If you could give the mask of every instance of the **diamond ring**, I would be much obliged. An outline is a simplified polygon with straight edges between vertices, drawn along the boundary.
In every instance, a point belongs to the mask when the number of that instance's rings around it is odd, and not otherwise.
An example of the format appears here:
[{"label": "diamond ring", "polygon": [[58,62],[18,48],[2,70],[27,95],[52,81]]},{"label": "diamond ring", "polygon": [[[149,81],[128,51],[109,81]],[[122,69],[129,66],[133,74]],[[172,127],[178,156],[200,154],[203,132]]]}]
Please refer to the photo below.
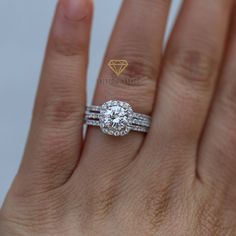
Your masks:
[{"label": "diamond ring", "polygon": [[124,136],[128,134],[131,130],[141,132],[148,133],[151,123],[151,117],[147,115],[134,112],[132,108],[128,103],[120,101],[109,101],[100,106],[87,106],[85,113],[85,124],[87,125],[96,126],[100,127],[103,133],[114,136]]}]

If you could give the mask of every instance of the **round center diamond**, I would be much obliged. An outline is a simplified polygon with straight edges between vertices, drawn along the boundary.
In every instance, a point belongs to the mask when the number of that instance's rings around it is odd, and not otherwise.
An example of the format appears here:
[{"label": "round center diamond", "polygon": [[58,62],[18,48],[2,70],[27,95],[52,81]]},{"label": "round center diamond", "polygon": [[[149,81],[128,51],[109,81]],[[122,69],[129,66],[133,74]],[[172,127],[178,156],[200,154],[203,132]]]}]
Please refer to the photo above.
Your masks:
[{"label": "round center diamond", "polygon": [[118,101],[110,101],[102,105],[102,107],[100,120],[101,126],[101,128],[104,133],[117,136],[122,136],[127,134],[130,130],[130,125],[132,122],[132,117],[133,113],[132,109],[130,105],[126,103]]}]

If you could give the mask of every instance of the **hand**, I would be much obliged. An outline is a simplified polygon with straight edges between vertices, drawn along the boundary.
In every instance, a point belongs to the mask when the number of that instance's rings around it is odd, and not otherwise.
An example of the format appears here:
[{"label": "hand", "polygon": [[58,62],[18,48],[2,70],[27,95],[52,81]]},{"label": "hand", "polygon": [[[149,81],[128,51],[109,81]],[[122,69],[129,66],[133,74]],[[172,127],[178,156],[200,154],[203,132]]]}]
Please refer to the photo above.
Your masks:
[{"label": "hand", "polygon": [[[116,235],[141,236],[158,235],[169,236],[212,235],[217,236],[236,235],[236,89],[236,11],[233,0],[185,0],[163,57],[162,55],[163,38],[170,2],[169,0],[125,0],[112,36],[101,72],[100,79],[109,79],[117,83],[98,83],[93,103],[100,105],[104,102],[113,99],[128,101],[138,113],[152,114],[153,120],[150,132],[146,135],[136,132],[120,138],[104,135],[99,128],[90,127],[84,141],[82,136],[84,111],[86,103],[86,77],[90,32],[93,7],[90,0],[60,0],[58,6],[50,35],[32,120],[32,125],[22,164],[1,210],[0,236],[41,236]],[[109,59],[127,59],[129,66],[119,78],[106,66]]]}]

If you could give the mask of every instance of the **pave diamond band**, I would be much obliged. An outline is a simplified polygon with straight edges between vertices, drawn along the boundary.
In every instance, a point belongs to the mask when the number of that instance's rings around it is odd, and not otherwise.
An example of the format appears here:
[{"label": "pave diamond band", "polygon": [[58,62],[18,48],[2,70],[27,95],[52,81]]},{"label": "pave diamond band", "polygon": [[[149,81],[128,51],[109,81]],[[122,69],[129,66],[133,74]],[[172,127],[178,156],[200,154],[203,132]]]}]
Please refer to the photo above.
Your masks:
[{"label": "pave diamond band", "polygon": [[87,106],[85,113],[85,124],[92,126],[96,126],[100,127],[103,133],[114,136],[123,136],[128,134],[131,130],[141,132],[148,133],[151,123],[151,117],[147,115],[134,112],[132,108],[128,103],[120,101],[109,101],[100,106]]}]

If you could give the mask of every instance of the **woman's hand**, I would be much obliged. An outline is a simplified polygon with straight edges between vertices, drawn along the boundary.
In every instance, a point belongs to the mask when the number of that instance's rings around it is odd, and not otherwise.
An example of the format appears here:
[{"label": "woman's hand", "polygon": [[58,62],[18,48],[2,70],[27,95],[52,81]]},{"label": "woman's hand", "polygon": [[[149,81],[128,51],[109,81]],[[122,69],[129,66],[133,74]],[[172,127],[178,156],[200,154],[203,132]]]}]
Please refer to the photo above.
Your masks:
[{"label": "woman's hand", "polygon": [[[104,135],[99,128],[90,127],[84,141],[82,137],[84,112],[86,103],[86,76],[88,61],[88,54],[93,7],[91,0],[60,0],[51,31],[33,116],[31,129],[22,164],[1,210],[0,232],[1,236],[70,236],[99,236],[142,236],[157,235],[170,236],[211,235],[218,236],[236,236],[236,67],[236,12],[234,0],[185,0],[163,57],[162,53],[163,38],[170,2],[169,0],[126,0],[123,5],[108,48],[95,93],[94,104],[100,105],[105,101],[113,99],[127,101],[139,113],[152,114],[153,120],[149,135],[134,132],[124,137],[113,137]],[[107,62],[112,59],[126,59],[130,65],[119,78],[107,67]],[[100,80],[110,80],[114,82],[104,83]]]}]

